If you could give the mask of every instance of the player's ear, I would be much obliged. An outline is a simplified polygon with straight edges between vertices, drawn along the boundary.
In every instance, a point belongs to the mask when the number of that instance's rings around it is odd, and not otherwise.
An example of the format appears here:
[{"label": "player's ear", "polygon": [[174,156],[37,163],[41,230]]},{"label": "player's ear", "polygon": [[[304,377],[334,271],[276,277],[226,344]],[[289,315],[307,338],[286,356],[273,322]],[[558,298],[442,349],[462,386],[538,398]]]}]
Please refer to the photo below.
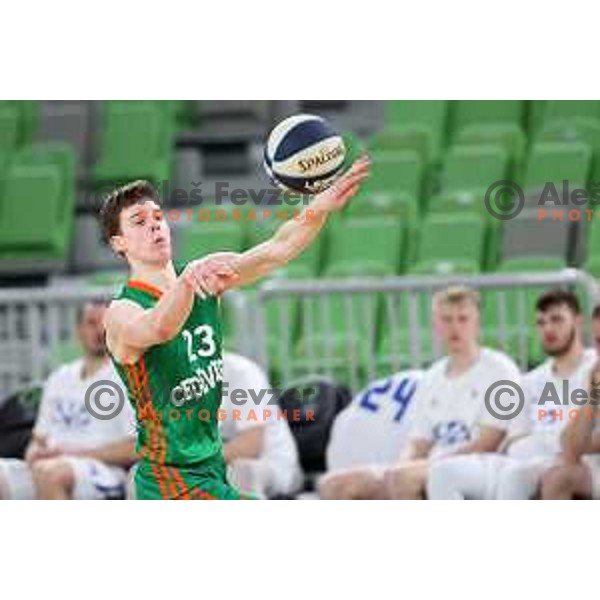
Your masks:
[{"label": "player's ear", "polygon": [[124,257],[127,247],[126,241],[124,236],[120,235],[115,235],[110,238],[110,245],[114,252]]}]

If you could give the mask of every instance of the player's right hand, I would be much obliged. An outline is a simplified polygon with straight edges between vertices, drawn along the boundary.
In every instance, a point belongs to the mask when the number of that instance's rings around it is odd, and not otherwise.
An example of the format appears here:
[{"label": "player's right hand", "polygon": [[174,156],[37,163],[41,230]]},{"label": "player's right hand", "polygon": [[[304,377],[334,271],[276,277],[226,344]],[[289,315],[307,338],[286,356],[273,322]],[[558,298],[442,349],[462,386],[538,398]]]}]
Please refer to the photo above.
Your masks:
[{"label": "player's right hand", "polygon": [[188,264],[183,272],[183,276],[186,282],[190,285],[197,295],[204,299],[210,295],[218,295],[222,293],[231,282],[231,280],[239,277],[232,260],[227,258],[211,256],[210,255],[205,258],[193,261]]}]

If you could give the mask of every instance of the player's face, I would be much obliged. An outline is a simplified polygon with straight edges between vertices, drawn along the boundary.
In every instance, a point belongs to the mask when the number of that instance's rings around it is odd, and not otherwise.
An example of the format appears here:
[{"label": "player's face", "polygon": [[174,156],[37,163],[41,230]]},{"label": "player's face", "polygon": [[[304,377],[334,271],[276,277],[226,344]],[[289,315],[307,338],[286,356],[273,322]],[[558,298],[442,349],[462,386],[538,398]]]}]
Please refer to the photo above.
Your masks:
[{"label": "player's face", "polygon": [[596,318],[592,322],[592,331],[594,348],[595,348],[598,355],[600,358],[600,319]]},{"label": "player's face", "polygon": [[84,351],[87,356],[102,357],[106,355],[106,351],[104,319],[106,308],[101,305],[88,304],[84,309],[81,319],[78,326],[78,337]]},{"label": "player's face", "polygon": [[480,323],[479,310],[471,301],[467,300],[454,304],[442,304],[436,307],[434,314],[434,318],[437,328],[444,343],[447,349],[450,354],[461,353],[478,342]]},{"label": "player's face", "polygon": [[129,263],[137,262],[153,264],[164,264],[171,260],[172,253],[170,231],[167,221],[163,218],[161,209],[153,200],[148,200],[142,203],[137,203],[123,210],[120,215],[121,236],[114,236],[118,239],[118,248],[125,252]]},{"label": "player's face", "polygon": [[549,307],[545,312],[538,312],[537,317],[537,328],[543,348],[546,354],[553,357],[558,357],[567,353],[572,347],[579,333],[579,329],[581,324],[581,320],[579,316],[574,314],[567,305],[562,304]]}]

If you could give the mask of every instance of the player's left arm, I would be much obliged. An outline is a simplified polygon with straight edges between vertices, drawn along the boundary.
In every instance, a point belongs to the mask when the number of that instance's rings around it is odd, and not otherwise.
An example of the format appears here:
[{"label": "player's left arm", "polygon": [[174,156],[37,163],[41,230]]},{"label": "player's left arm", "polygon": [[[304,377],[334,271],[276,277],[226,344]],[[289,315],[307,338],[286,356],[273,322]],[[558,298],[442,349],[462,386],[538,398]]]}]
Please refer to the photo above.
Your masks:
[{"label": "player's left arm", "polygon": [[462,446],[450,454],[454,455],[474,453],[483,453],[496,452],[504,439],[506,432],[503,430],[488,426],[481,426],[478,437],[472,441]]},{"label": "player's left arm", "polygon": [[224,281],[225,289],[249,284],[290,262],[311,244],[326,223],[329,214],[342,209],[357,192],[361,183],[369,174],[370,160],[366,157],[362,157],[354,163],[350,169],[328,189],[318,194],[302,213],[298,219],[285,222],[270,239],[242,253],[231,253],[227,252],[211,254],[206,258],[231,258],[231,266],[237,274],[237,278],[229,278]]}]

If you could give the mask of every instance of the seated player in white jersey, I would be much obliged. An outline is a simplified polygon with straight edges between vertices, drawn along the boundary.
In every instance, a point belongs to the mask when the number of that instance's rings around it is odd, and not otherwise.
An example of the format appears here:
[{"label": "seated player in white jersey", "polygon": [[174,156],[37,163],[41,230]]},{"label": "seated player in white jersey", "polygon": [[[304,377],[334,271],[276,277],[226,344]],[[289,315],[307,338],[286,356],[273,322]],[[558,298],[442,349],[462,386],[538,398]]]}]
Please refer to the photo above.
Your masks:
[{"label": "seated player in white jersey", "polygon": [[437,463],[431,472],[428,490],[429,497],[436,499],[530,499],[538,496],[543,473],[552,465],[559,455],[561,433],[569,421],[570,411],[577,407],[571,403],[572,394],[577,390],[585,389],[596,355],[594,350],[585,350],[582,340],[580,306],[576,295],[567,290],[552,290],[541,295],[537,301],[537,327],[543,348],[549,358],[541,365],[523,378],[524,408],[520,415],[512,420],[509,436],[502,453],[483,456],[457,457]]},{"label": "seated player in white jersey", "polygon": [[417,387],[423,374],[422,370],[406,370],[372,382],[354,397],[351,403],[337,415],[333,424],[326,452],[327,472],[333,474],[346,470],[367,467],[387,467],[395,462],[407,444],[414,398]]},{"label": "seated player in white jersey", "polygon": [[[126,401],[121,412],[112,419],[97,419],[89,412],[85,404],[85,393],[94,382],[107,381],[123,385],[107,357],[103,322],[106,306],[99,303],[89,303],[79,313],[77,334],[84,352],[84,358],[62,366],[51,374],[45,384],[31,441],[25,453],[25,460],[7,459],[0,460],[0,499],[99,499],[123,497],[128,468],[135,459],[135,432],[133,415]],[[115,398],[98,400],[102,406],[108,406]]]},{"label": "seated player in white jersey", "polygon": [[243,356],[228,351],[223,354],[224,368],[224,389],[221,407],[224,417],[219,424],[224,443],[224,457],[232,480],[241,491],[268,497],[293,495],[303,483],[297,448],[288,424],[283,418],[278,418],[277,398],[269,383],[267,376],[258,364]]},{"label": "seated player in white jersey", "polygon": [[[580,417],[573,419],[564,427],[561,436],[561,450],[557,459],[550,469],[543,474],[541,485],[541,498],[549,500],[554,499],[600,499],[600,427],[599,423],[600,393],[600,362],[597,361],[591,370],[587,388],[587,402],[579,408]],[[600,304],[594,308],[592,319],[592,331],[594,344],[597,356],[600,357]]]},{"label": "seated player in white jersey", "polygon": [[440,457],[453,453],[491,452],[496,450],[504,438],[506,425],[486,412],[483,395],[491,383],[500,379],[518,379],[519,373],[514,363],[504,354],[480,346],[478,341],[480,324],[479,295],[468,287],[456,286],[437,293],[433,297],[432,314],[435,325],[447,349],[448,356],[436,362],[423,376],[418,385],[415,396],[407,449],[397,465],[381,470],[363,470],[359,472],[334,474],[321,482],[320,491],[322,498],[376,498],[419,499],[423,498],[431,464]]}]

